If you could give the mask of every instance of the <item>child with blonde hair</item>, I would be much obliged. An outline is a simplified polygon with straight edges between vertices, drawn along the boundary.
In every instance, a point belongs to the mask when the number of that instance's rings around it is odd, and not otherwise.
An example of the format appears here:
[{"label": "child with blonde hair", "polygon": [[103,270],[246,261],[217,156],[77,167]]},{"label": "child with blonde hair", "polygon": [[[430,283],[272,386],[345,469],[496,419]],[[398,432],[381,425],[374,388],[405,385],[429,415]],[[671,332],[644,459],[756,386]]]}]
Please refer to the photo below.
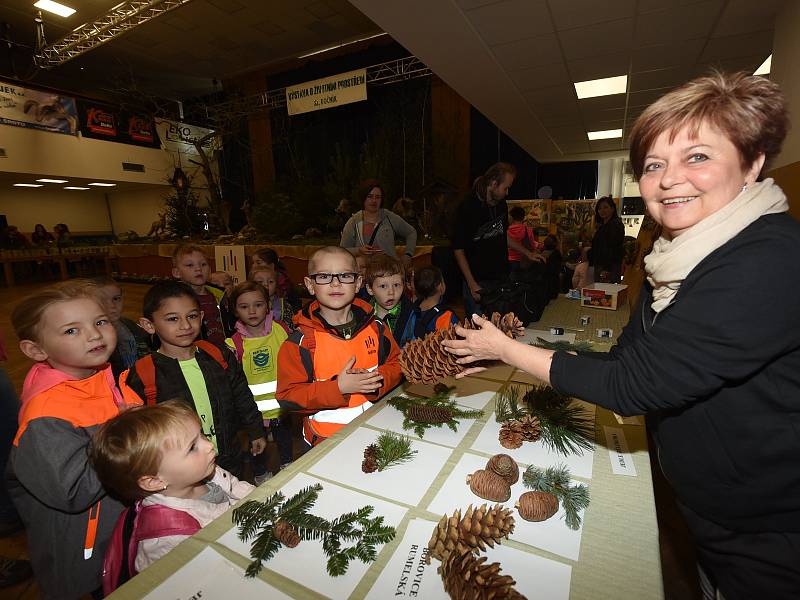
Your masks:
[{"label": "child with blonde hair", "polygon": [[261,267],[256,267],[250,272],[249,281],[258,283],[264,287],[268,294],[268,305],[274,321],[281,321],[286,327],[289,332],[294,330],[293,318],[295,312],[293,307],[286,298],[281,295],[278,285],[279,277],[278,272],[272,267],[265,266]]}]

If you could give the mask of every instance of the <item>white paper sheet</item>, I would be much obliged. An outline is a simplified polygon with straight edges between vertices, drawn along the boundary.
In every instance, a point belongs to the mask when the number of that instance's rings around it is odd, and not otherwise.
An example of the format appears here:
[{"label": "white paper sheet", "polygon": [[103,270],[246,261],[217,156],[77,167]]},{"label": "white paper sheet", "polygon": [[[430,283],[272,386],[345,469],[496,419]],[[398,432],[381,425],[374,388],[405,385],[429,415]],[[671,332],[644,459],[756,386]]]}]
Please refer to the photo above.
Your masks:
[{"label": "white paper sheet", "polygon": [[[432,557],[430,566],[425,563],[424,552],[436,523],[423,519],[412,519],[409,524],[400,545],[365,598],[376,600],[385,600],[389,598],[415,598],[421,600],[448,600],[448,596],[444,590],[441,578],[437,573],[440,562]],[[498,545],[487,550],[487,563],[500,562],[503,574],[514,576],[517,591],[529,598],[544,598],[548,600],[568,600],[572,567],[568,565],[505,546]]]},{"label": "white paper sheet", "polygon": [[[510,455],[519,462],[527,464],[534,464],[541,467],[547,467],[562,463],[568,467],[573,476],[591,478],[594,458],[594,450],[583,450],[583,454],[572,454],[565,456],[546,448],[541,441],[533,442],[524,442],[520,448],[514,449],[507,449],[500,446],[499,435],[501,424],[496,421],[494,415],[490,415],[488,421],[472,445],[472,449],[490,454],[505,453]],[[594,423],[596,406],[574,399],[586,412],[588,417]]]},{"label": "white paper sheet", "polygon": [[[466,378],[457,380],[453,378],[449,378],[441,382],[445,385],[456,388],[450,397],[460,405],[482,410],[501,388],[502,384],[498,382],[474,378]],[[418,384],[408,384],[404,390],[409,394],[426,397],[432,397],[434,393],[432,385]]]},{"label": "white paper sheet", "polygon": [[381,472],[366,474],[362,472],[361,465],[364,449],[370,444],[374,442],[381,432],[362,427],[354,431],[335,448],[308,470],[312,473],[369,492],[379,494],[384,497],[414,506],[418,505],[432,483],[452,453],[452,449],[412,439],[412,449],[417,450],[414,460]]},{"label": "white paper sheet", "polygon": [[[269,561],[265,563],[265,567],[332,599],[337,600],[349,597],[370,566],[357,560],[351,561],[346,573],[339,577],[328,576],[326,568],[327,558],[322,549],[321,541],[303,541],[295,548],[283,548]],[[328,482],[322,481],[301,473],[282,487],[281,491],[287,498],[309,485],[320,483],[324,486],[311,512],[315,515],[329,519],[335,518],[346,512],[368,505],[374,507],[373,516],[384,516],[385,523],[396,527],[404,517],[406,509],[391,503],[370,497]],[[238,539],[235,526],[216,541],[244,556],[248,558],[251,541],[246,543]],[[232,593],[224,598],[237,598]],[[265,594],[262,598],[273,598]]]},{"label": "white paper sheet", "polygon": [[[541,522],[529,522],[522,519],[515,510],[515,530],[510,536],[513,540],[552,552],[573,560],[578,560],[580,549],[582,527],[575,531],[568,528],[564,521],[564,511],[560,507],[558,512],[548,520]],[[456,509],[461,508],[463,513],[469,505],[494,504],[474,494],[466,483],[467,476],[479,469],[485,468],[488,459],[471,453],[465,453],[426,510],[438,515],[451,514]],[[519,496],[528,490],[523,486],[522,477],[526,467],[520,464],[520,479],[512,488],[511,498],[502,505],[512,510]]]},{"label": "white paper sheet", "polygon": [[197,555],[146,596],[143,600],[228,600],[233,597],[242,600],[262,600],[266,598],[277,600],[291,600],[291,598],[267,583],[257,578],[246,578],[244,570],[228,560],[210,547],[206,547]]},{"label": "white paper sheet", "polygon": [[[469,418],[458,420],[457,431],[453,431],[445,424],[438,427],[434,426],[425,430],[422,439],[431,442],[455,448],[474,424],[477,419]],[[413,437],[418,437],[413,429],[407,430],[403,429],[404,416],[402,412],[391,406],[387,405],[366,422],[371,426],[404,434]]]}]

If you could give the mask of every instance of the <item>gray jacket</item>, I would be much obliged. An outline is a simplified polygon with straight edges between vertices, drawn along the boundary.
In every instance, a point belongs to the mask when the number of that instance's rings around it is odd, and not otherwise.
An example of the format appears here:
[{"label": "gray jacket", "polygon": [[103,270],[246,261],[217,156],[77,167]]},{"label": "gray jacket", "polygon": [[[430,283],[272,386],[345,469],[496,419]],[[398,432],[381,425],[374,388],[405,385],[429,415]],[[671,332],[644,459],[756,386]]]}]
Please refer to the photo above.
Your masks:
[{"label": "gray jacket", "polygon": [[[405,253],[413,256],[416,249],[417,233],[415,228],[398,215],[388,210],[380,209],[379,213],[378,230],[373,245],[377,245],[382,251],[393,258],[397,258],[395,246],[395,235],[405,239]],[[364,240],[363,231],[363,210],[352,215],[343,228],[340,245],[351,251],[355,251],[360,247],[368,243],[369,239]]]}]

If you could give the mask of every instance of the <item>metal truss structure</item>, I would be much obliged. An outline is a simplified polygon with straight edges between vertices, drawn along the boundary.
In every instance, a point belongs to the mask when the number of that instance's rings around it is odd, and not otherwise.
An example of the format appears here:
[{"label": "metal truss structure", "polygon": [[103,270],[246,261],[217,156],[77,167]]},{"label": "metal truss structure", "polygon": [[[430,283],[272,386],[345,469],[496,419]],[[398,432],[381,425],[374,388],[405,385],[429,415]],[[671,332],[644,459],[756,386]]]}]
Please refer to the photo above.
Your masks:
[{"label": "metal truss structure", "polygon": [[130,31],[143,24],[176,8],[191,2],[191,0],[127,0],[120,3],[94,21],[80,26],[66,36],[37,50],[34,56],[34,62],[38,67],[48,69],[62,64]]}]

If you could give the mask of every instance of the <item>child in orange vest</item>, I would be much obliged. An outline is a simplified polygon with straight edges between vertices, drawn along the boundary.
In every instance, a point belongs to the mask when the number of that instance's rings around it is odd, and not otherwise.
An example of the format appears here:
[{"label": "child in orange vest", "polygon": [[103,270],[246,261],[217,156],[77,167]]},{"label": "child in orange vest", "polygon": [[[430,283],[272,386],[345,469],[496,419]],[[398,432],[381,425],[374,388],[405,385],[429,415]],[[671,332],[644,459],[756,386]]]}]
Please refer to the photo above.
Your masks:
[{"label": "child in orange vest", "polygon": [[123,505],[109,496],[89,463],[88,452],[92,436],[100,426],[131,404],[142,404],[134,395],[123,395],[116,385],[108,360],[116,345],[115,329],[96,297],[96,286],[84,281],[73,281],[40,292],[21,301],[13,311],[11,319],[23,353],[36,362],[25,379],[18,428],[10,458],[9,493],[27,529],[29,551],[35,576],[43,598],[76,598],[97,591],[101,584],[103,554]]},{"label": "child in orange vest", "polygon": [[[140,533],[154,527],[145,521],[151,516],[163,524],[173,521],[173,525],[140,539],[133,552],[134,572],[126,574],[131,577],[165,555],[193,532],[207,525],[254,489],[251,484],[239,480],[216,464],[213,444],[202,432],[199,418],[191,408],[181,401],[168,401],[160,404],[128,411],[107,422],[96,435],[91,452],[91,459],[100,481],[122,499],[134,507],[139,516],[136,523]],[[184,515],[167,514],[178,510]],[[112,590],[119,582],[110,582]]]},{"label": "child in orange vest", "polygon": [[294,316],[297,329],[281,347],[278,357],[278,383],[276,396],[283,406],[314,412],[305,418],[303,432],[305,441],[312,446],[329,437],[366,410],[376,401],[400,382],[401,372],[399,361],[400,352],[389,328],[375,319],[372,306],[354,297],[362,283],[353,255],[343,248],[330,246],[316,251],[308,262],[307,291],[317,299]]}]

